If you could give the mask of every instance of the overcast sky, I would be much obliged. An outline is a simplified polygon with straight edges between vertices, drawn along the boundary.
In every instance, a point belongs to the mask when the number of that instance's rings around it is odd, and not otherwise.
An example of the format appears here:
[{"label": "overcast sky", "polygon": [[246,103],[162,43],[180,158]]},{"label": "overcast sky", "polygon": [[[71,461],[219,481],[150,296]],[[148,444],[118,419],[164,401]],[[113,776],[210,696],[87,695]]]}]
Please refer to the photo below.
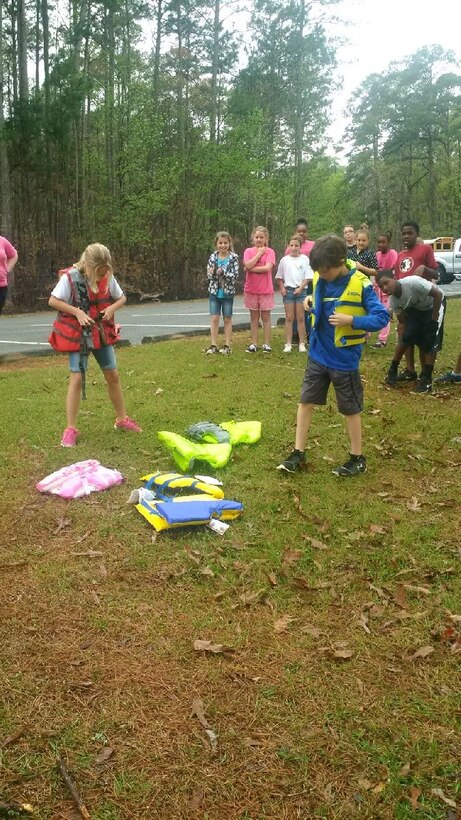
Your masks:
[{"label": "overcast sky", "polygon": [[403,60],[425,45],[437,45],[446,50],[453,50],[461,64],[461,5],[459,0],[386,0],[382,2],[375,0],[342,0],[338,5],[332,7],[332,12],[344,22],[334,26],[334,30],[349,41],[349,46],[338,50],[339,76],[343,77],[343,89],[335,98],[333,108],[333,122],[329,132],[332,138],[337,144],[345,124],[343,114],[345,105],[368,74],[383,72],[391,62]]}]

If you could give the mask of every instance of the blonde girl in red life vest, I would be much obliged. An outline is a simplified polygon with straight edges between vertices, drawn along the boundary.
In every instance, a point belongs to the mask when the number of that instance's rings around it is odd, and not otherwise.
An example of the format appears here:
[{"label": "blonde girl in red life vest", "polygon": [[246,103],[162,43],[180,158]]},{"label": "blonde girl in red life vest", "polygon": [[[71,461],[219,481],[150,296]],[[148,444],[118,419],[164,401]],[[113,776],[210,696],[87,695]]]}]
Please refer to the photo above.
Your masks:
[{"label": "blonde girl in red life vest", "polygon": [[127,415],[113,346],[119,337],[114,321],[114,313],[126,303],[126,297],[113,274],[110,250],[102,244],[94,243],[85,248],[79,261],[69,268],[60,272],[60,278],[50,297],[48,304],[58,312],[49,341],[55,350],[69,353],[70,378],[66,400],[66,416],[67,424],[60,444],[65,447],[75,446],[79,433],[75,426],[88,362],[89,351],[93,353],[104,375],[110,399],[115,411],[115,429],[142,432],[140,426]]}]

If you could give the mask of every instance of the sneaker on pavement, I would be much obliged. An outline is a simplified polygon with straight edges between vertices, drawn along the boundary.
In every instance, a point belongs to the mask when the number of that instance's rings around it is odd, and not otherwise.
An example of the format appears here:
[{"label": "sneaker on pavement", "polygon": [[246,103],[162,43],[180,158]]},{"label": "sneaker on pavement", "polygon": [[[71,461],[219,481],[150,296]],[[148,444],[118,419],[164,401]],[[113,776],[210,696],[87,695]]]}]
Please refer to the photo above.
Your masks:
[{"label": "sneaker on pavement", "polygon": [[210,345],[205,352],[207,354],[216,354],[218,353],[218,349],[216,345]]},{"label": "sneaker on pavement", "polygon": [[337,476],[355,476],[366,472],[367,468],[366,460],[364,456],[356,456],[350,455],[349,460],[343,465],[332,470],[332,473]]},{"label": "sneaker on pavement", "polygon": [[295,472],[306,464],[306,457],[304,452],[294,449],[285,461],[278,465],[276,469],[291,473]]},{"label": "sneaker on pavement", "polygon": [[448,371],[448,372],[437,378],[435,380],[436,383],[461,383],[461,374],[456,373],[453,371]]},{"label": "sneaker on pavement", "polygon": [[264,344],[263,345],[262,349],[263,353],[271,353],[272,351],[272,349],[270,345]]},{"label": "sneaker on pavement", "polygon": [[419,378],[412,392],[420,394],[423,393],[430,393],[432,390],[432,383],[425,380],[426,379]]},{"label": "sneaker on pavement", "polygon": [[231,350],[230,346],[226,345],[224,345],[219,349],[219,353],[223,355],[230,355],[232,351]]},{"label": "sneaker on pavement", "polygon": [[418,377],[417,373],[415,371],[411,371],[407,368],[397,375],[396,380],[398,382],[405,382],[416,381]]},{"label": "sneaker on pavement", "polygon": [[292,346],[290,343],[286,343],[284,346],[283,352],[286,353],[291,353],[292,351]]},{"label": "sneaker on pavement", "polygon": [[140,433],[142,430],[140,426],[133,420],[130,417],[126,416],[126,418],[122,420],[116,420],[114,425],[114,429],[118,429],[128,431]]},{"label": "sneaker on pavement", "polygon": [[256,353],[257,351],[257,346],[253,343],[252,343],[248,345],[246,349],[246,352],[251,353]]},{"label": "sneaker on pavement", "polygon": [[300,353],[306,353],[307,351],[306,344],[302,343],[299,343],[299,347],[298,349]]},{"label": "sneaker on pavement", "polygon": [[77,439],[80,433],[76,428],[71,427],[67,427],[64,431],[62,436],[61,443],[61,447],[72,447],[76,446]]}]

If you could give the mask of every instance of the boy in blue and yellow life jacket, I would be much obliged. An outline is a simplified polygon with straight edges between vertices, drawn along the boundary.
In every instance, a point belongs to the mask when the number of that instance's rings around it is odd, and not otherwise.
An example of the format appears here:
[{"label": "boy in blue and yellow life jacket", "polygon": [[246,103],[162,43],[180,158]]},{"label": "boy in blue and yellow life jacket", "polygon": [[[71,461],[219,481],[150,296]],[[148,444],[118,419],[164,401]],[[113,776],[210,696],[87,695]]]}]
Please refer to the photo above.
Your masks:
[{"label": "boy in blue and yellow life jacket", "polygon": [[279,465],[277,469],[294,472],[306,463],[304,448],[315,405],[325,405],[329,386],[333,383],[339,412],[345,416],[350,440],[350,456],[345,464],[334,469],[333,474],[340,476],[351,476],[366,472],[366,460],[362,453],[361,414],[363,407],[363,390],[359,370],[359,363],[367,332],[379,331],[389,322],[389,313],[378,300],[367,276],[357,271],[354,262],[347,259],[347,249],[344,241],[335,235],[329,235],[318,240],[311,252],[310,262],[314,272],[313,297],[307,297],[305,306],[312,314],[312,327],[308,363],[305,373],[298,409],[295,448],[288,458]]}]

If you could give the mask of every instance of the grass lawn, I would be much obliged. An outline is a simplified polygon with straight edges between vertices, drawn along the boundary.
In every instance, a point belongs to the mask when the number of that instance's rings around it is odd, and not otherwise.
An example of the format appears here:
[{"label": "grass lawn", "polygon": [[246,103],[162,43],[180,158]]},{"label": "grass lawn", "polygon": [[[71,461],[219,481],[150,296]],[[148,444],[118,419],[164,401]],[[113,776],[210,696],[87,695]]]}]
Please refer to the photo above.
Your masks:
[{"label": "grass lawn", "polygon": [[[113,414],[96,363],[90,362],[87,399],[78,421],[82,436],[75,451],[60,448],[67,372],[65,357],[30,360],[0,367],[2,445],[0,547],[0,800],[29,802],[40,820],[78,818],[55,762],[61,754],[93,820],[128,820],[372,818],[455,820],[461,804],[460,761],[461,556],[459,532],[461,387],[455,385],[432,395],[414,396],[407,387],[392,391],[381,384],[391,351],[366,349],[361,365],[367,394],[363,423],[368,473],[355,479],[337,479],[330,469],[346,459],[347,438],[333,398],[314,414],[307,469],[298,476],[281,475],[274,467],[292,447],[296,404],[306,357],[295,352],[282,356],[282,330],[276,330],[273,356],[246,354],[247,333],[235,337],[232,357],[202,355],[207,339],[196,337],[117,351],[128,408],[146,431],[140,436],[113,431]],[[222,476],[227,497],[244,501],[244,513],[221,538],[206,528],[154,535],[151,526],[125,501],[145,471],[173,468],[171,457],[155,437],[159,429],[182,433],[189,424],[202,420],[260,419],[264,437],[257,446],[236,448]],[[37,493],[35,483],[60,466],[92,456],[125,475],[125,485],[69,503]],[[461,300],[449,302],[445,347],[437,366],[439,373],[454,363],[461,346]],[[211,640],[235,651],[213,654],[194,651],[195,639]]]}]

